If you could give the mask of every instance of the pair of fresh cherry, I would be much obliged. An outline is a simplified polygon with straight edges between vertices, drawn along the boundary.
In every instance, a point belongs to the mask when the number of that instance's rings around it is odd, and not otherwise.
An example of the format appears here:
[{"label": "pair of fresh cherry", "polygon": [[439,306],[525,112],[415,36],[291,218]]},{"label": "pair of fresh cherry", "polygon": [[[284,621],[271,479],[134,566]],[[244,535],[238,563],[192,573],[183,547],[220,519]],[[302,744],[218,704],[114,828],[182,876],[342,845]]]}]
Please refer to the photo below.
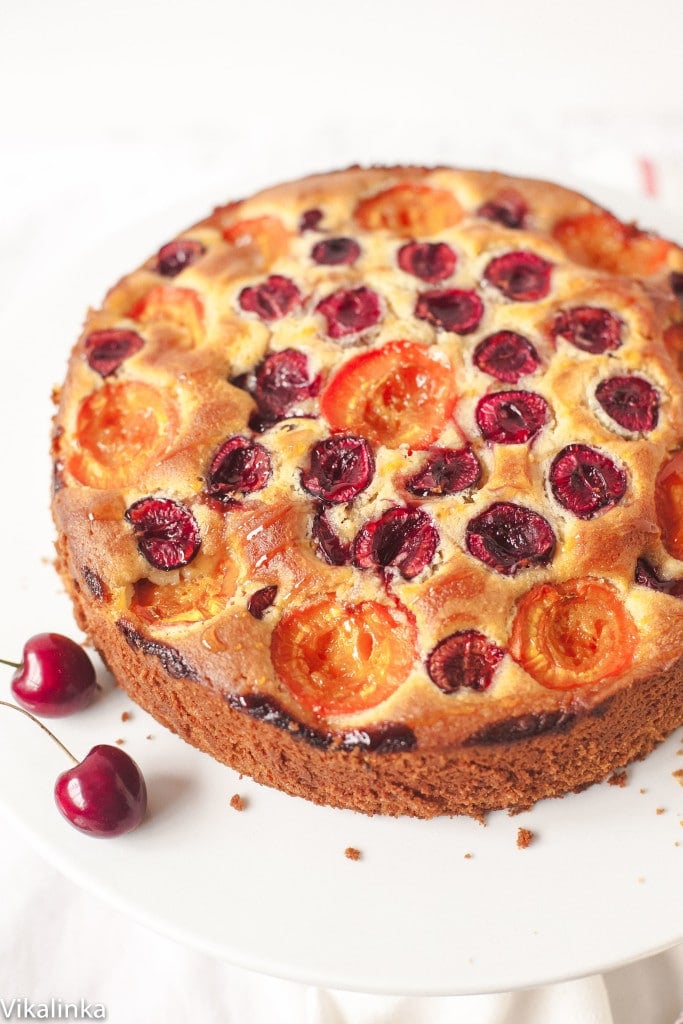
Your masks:
[{"label": "pair of fresh cherry", "polygon": [[41,721],[34,716],[61,717],[85,708],[92,700],[97,690],[95,670],[86,652],[74,641],[60,634],[44,633],[31,637],[24,645],[22,663],[0,660],[16,670],[10,687],[19,706],[4,701],[0,704],[25,714],[51,736],[74,763],[74,767],[62,773],[56,781],[54,793],[57,806],[66,819],[79,830],[92,836],[109,837],[121,835],[137,827],[144,818],[147,804],[146,785],[140,769],[133,759],[118,747],[103,744],[95,746],[80,763]]}]

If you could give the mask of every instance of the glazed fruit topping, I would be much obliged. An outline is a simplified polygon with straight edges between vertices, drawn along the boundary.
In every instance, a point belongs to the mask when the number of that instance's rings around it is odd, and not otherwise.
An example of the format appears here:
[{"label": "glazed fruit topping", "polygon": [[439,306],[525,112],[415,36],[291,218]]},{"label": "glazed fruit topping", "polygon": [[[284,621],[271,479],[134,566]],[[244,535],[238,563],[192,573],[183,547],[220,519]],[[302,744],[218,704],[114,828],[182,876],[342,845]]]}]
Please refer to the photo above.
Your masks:
[{"label": "glazed fruit topping", "polygon": [[512,189],[503,189],[488,201],[481,205],[477,211],[478,216],[498,223],[508,228],[515,229],[524,227],[524,223],[528,212],[528,208],[526,202],[520,193]]},{"label": "glazed fruit topping", "polygon": [[484,278],[510,300],[521,302],[537,301],[546,297],[550,290],[552,264],[535,253],[527,251],[513,251],[495,258],[488,264],[484,272]]},{"label": "glazed fruit topping", "polygon": [[540,359],[533,345],[523,336],[513,331],[503,330],[490,335],[477,345],[473,354],[473,361],[480,370],[505,383],[516,384],[522,377],[533,373],[540,365]]},{"label": "glazed fruit topping", "polygon": [[158,285],[153,288],[130,309],[128,315],[132,318],[144,324],[163,324],[185,333],[195,346],[202,341],[204,333],[204,306],[201,298],[194,289],[176,287],[168,285]]},{"label": "glazed fruit topping", "polygon": [[456,255],[450,246],[445,243],[421,243],[413,241],[404,245],[399,249],[397,259],[399,267],[404,271],[428,283],[437,283],[451,276],[455,268],[456,262]]},{"label": "glazed fruit topping", "polygon": [[655,505],[657,521],[661,531],[662,542],[667,552],[679,560],[683,560],[683,451],[677,451],[665,462],[658,473],[655,484]]},{"label": "glazed fruit topping", "polygon": [[637,559],[634,576],[635,583],[642,586],[677,597],[683,597],[683,580],[665,580],[650,562],[644,556]]},{"label": "glazed fruit topping", "polygon": [[256,257],[253,261],[256,269],[268,269],[277,259],[286,255],[289,248],[289,234],[284,225],[277,217],[263,216],[264,217],[242,220],[223,229],[223,237],[230,244],[240,249],[247,250]]},{"label": "glazed fruit topping", "polygon": [[94,698],[97,688],[95,672],[92,662],[82,647],[69,638],[58,633],[41,633],[32,637],[24,643],[22,664],[1,660],[0,661],[16,669],[11,682],[12,693],[20,705],[43,717],[58,717],[70,714],[87,706]]},{"label": "glazed fruit topping", "polygon": [[248,612],[256,619],[262,619],[267,609],[272,606],[277,594],[278,587],[275,585],[270,585],[256,591],[248,597],[247,608]]},{"label": "glazed fruit topping", "polygon": [[280,275],[271,275],[263,282],[257,285],[246,287],[239,294],[239,304],[244,311],[255,313],[261,320],[269,322],[280,319],[289,314],[301,305],[301,296],[298,288],[295,283],[288,278]]},{"label": "glazed fruit topping", "polygon": [[534,438],[548,421],[549,415],[549,408],[545,399],[536,392],[510,390],[490,393],[481,398],[476,406],[475,418],[483,437],[489,442],[508,444],[522,444]]},{"label": "glazed fruit topping", "polygon": [[112,328],[95,331],[89,334],[85,340],[85,349],[87,362],[90,367],[104,378],[110,376],[115,373],[125,360],[131,357],[143,347],[144,341],[137,333],[129,330]]},{"label": "glazed fruit topping", "polygon": [[585,214],[563,220],[556,224],[553,234],[571,258],[576,262],[613,273],[631,276],[647,276],[657,272],[665,262],[670,249],[669,242],[641,230],[631,224],[624,224],[608,212],[600,211]]},{"label": "glazed fruit topping", "polygon": [[376,230],[383,229],[400,236],[409,237],[432,235],[459,222],[462,217],[462,208],[451,192],[419,184],[406,183],[393,186],[361,201],[355,209],[355,218],[364,230]]},{"label": "glazed fruit topping", "polygon": [[504,651],[483,634],[473,629],[469,629],[454,633],[442,640],[431,653],[427,661],[427,671],[433,682],[445,693],[454,693],[464,687],[476,691],[483,691],[490,686],[496,669],[504,655]]},{"label": "glazed fruit topping", "polygon": [[396,753],[413,749],[417,746],[417,739],[412,729],[404,724],[390,722],[381,724],[376,727],[355,729],[344,734],[341,746],[346,750],[351,750],[359,748],[379,754]]},{"label": "glazed fruit topping", "polygon": [[562,337],[581,350],[593,354],[601,354],[607,351],[618,349],[622,343],[622,321],[614,314],[602,308],[585,306],[559,311],[553,321],[551,332],[554,338]]},{"label": "glazed fruit topping", "polygon": [[358,533],[354,542],[353,563],[360,568],[396,568],[405,579],[412,579],[431,563],[438,545],[439,535],[431,518],[424,510],[406,507],[396,507],[387,511],[377,520],[367,523]]},{"label": "glazed fruit topping", "polygon": [[165,244],[158,252],[155,268],[159,274],[168,277],[175,277],[187,267],[194,263],[206,251],[204,246],[200,241],[189,239],[178,239]]},{"label": "glazed fruit topping", "polygon": [[550,466],[549,479],[553,495],[560,504],[579,518],[588,519],[615,506],[626,492],[627,480],[626,473],[601,451],[583,444],[571,444],[558,453]]},{"label": "glazed fruit topping", "polygon": [[360,247],[354,239],[347,237],[336,237],[319,241],[313,248],[311,252],[312,259],[318,264],[331,266],[346,265],[353,265],[362,253]]},{"label": "glazed fruit topping", "polygon": [[554,584],[542,583],[532,588],[519,603],[511,635],[510,654],[541,685],[551,689],[567,690],[598,683],[625,672],[632,662],[637,643],[637,628],[615,588],[611,584],[589,577]]},{"label": "glazed fruit topping", "polygon": [[456,289],[433,290],[419,294],[415,309],[415,316],[443,330],[461,335],[467,335],[478,327],[484,312],[483,304],[476,292]]},{"label": "glazed fruit topping", "polygon": [[369,439],[372,443],[394,448],[404,444],[417,448],[426,448],[438,437],[452,413],[456,398],[454,375],[450,368],[432,357],[424,346],[404,341],[397,341],[357,355],[341,366],[321,395],[321,409],[333,430],[354,432]]},{"label": "glazed fruit topping", "polygon": [[81,832],[98,837],[115,837],[129,832],[142,822],[147,809],[147,793],[144,779],[136,762],[118,747],[103,744],[93,747],[82,761],[58,777],[54,791],[57,807],[66,819]]},{"label": "glazed fruit topping", "polygon": [[171,499],[165,498],[146,497],[137,501],[126,510],[125,517],[131,524],[141,553],[153,567],[163,570],[174,570],[186,565],[196,556],[199,550],[201,539],[199,527],[192,513],[183,505]]},{"label": "glazed fruit topping", "polygon": [[298,405],[317,394],[320,386],[320,377],[310,378],[307,356],[303,352],[293,349],[286,349],[269,354],[256,370],[254,397],[263,418],[268,421],[274,421],[292,414]]},{"label": "glazed fruit topping", "polygon": [[543,566],[551,561],[555,548],[555,536],[549,523],[540,514],[520,505],[505,501],[494,503],[470,521],[466,530],[466,544],[470,553],[491,568],[503,575],[512,576],[521,570],[534,565]]},{"label": "glazed fruit topping", "polygon": [[228,599],[234,595],[237,582],[237,569],[229,559],[216,566],[211,574],[186,578],[170,585],[159,585],[147,579],[140,579],[134,584],[130,608],[140,620],[151,624],[176,625],[206,621],[225,610]]},{"label": "glazed fruit topping", "polygon": [[214,455],[209,465],[207,476],[207,492],[213,497],[223,501],[232,501],[237,493],[251,493],[265,487],[271,474],[271,461],[267,450],[259,443],[241,436],[235,435],[225,440]]},{"label": "glazed fruit topping", "polygon": [[315,444],[310,453],[309,468],[302,470],[301,483],[304,489],[315,497],[329,503],[342,503],[350,501],[368,486],[374,474],[374,458],[368,442],[362,437],[354,435],[334,435]]},{"label": "glazed fruit topping", "polygon": [[602,381],[598,386],[595,393],[598,402],[611,419],[624,429],[636,432],[647,432],[653,430],[658,424],[659,395],[655,388],[645,379],[633,375],[612,377]]},{"label": "glazed fruit topping", "polygon": [[469,446],[456,449],[434,447],[428,450],[427,457],[420,470],[407,480],[406,485],[409,492],[419,497],[432,497],[457,493],[475,486],[480,479],[481,469],[477,457]]},{"label": "glazed fruit topping", "polygon": [[376,601],[342,604],[331,598],[325,598],[311,605],[286,612],[274,630],[271,646],[273,663],[279,676],[303,707],[317,715],[349,714],[375,707],[392,695],[406,678],[415,661],[415,630],[405,615],[394,608]]},{"label": "glazed fruit topping", "polygon": [[317,208],[312,208],[303,212],[300,218],[299,225],[299,232],[303,234],[308,231],[317,231],[323,219],[323,211]]},{"label": "glazed fruit topping", "polygon": [[344,542],[334,529],[326,515],[323,509],[315,515],[312,526],[312,535],[316,548],[317,553],[321,559],[331,565],[342,566],[350,563],[352,556],[351,544]]},{"label": "glazed fruit topping", "polygon": [[381,317],[381,307],[378,295],[366,287],[361,287],[356,289],[340,290],[331,294],[319,302],[315,310],[326,319],[326,332],[332,339],[338,339],[362,332],[376,325]]}]

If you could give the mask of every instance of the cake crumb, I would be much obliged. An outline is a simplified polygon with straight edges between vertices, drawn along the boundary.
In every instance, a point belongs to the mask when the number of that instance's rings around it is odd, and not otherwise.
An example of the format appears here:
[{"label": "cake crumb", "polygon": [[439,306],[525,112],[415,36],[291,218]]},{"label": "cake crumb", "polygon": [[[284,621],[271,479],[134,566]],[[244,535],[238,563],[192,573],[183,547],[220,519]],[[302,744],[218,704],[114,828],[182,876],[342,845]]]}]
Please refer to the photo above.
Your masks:
[{"label": "cake crumb", "polygon": [[516,842],[518,848],[523,849],[527,848],[531,843],[535,837],[535,835],[533,831],[529,829],[520,827],[517,832],[517,838]]},{"label": "cake crumb", "polygon": [[626,771],[621,770],[615,772],[609,777],[608,782],[610,785],[622,788],[627,785],[627,775]]},{"label": "cake crumb", "polygon": [[127,711],[123,711],[121,715],[121,720],[122,722],[126,722],[131,718],[131,714]]},{"label": "cake crumb", "polygon": [[239,812],[243,811],[246,805],[245,801],[241,795],[236,793],[230,798],[230,806],[235,810]]},{"label": "cake crumb", "polygon": [[638,884],[643,884],[645,883],[645,879],[643,876],[639,876],[637,880]]},{"label": "cake crumb", "polygon": [[661,815],[665,813],[665,808],[661,807],[657,807],[656,809],[656,813],[657,815]]},{"label": "cake crumb", "polygon": [[641,794],[645,794],[647,793],[647,789],[643,787],[642,786],[639,790],[640,795]]},{"label": "cake crumb", "polygon": [[151,740],[154,738],[152,734],[147,734],[145,738],[147,739],[145,740]]},{"label": "cake crumb", "polygon": [[349,846],[344,850],[345,857],[353,861],[358,861],[361,857],[361,852],[357,848]]},{"label": "cake crumb", "polygon": [[125,744],[125,740],[122,738],[117,738],[115,741],[116,744],[121,746]]},{"label": "cake crumb", "polygon": [[683,786],[683,769],[678,769],[672,773],[674,778],[678,781],[679,784]]},{"label": "cake crumb", "polygon": [[473,855],[471,852],[468,852],[464,854],[464,859],[472,859]]}]

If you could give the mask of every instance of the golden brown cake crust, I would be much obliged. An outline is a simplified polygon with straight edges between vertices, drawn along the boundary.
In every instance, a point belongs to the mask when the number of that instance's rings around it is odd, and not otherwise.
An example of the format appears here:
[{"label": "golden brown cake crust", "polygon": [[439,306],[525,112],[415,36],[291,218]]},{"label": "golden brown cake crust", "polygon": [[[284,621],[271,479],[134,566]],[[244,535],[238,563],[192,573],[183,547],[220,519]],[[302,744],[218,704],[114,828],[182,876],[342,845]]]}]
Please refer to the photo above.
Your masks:
[{"label": "golden brown cake crust", "polygon": [[[190,255],[163,250],[111,289],[101,309],[90,312],[59,396],[53,443],[58,564],[82,625],[129,694],[164,724],[214,757],[270,785],[321,803],[387,814],[482,814],[491,808],[521,806],[585,786],[647,752],[683,721],[683,607],[674,587],[683,555],[654,481],[683,439],[683,403],[677,365],[683,254],[679,247],[621,222],[584,197],[550,183],[444,168],[357,168],[289,183],[221,208],[180,236]],[[322,493],[311,460],[330,438],[360,437],[368,482],[344,501]],[[376,414],[379,391],[354,421],[356,397],[381,359],[388,381],[413,364],[432,389],[413,415],[410,396]],[[187,561],[160,565],[135,510],[158,502],[190,532]],[[496,509],[506,522],[519,507],[537,550],[506,562],[487,532]],[[441,491],[424,477],[429,457],[445,450],[479,468],[465,487]],[[307,369],[289,406],[264,377],[269,358],[295,352]],[[484,343],[506,332],[521,335],[532,354],[523,370],[486,363]],[[212,469],[227,442],[243,447],[259,486],[236,486]],[[574,629],[576,608],[584,638],[570,645],[552,635],[560,613]],[[584,323],[572,342],[566,320],[585,309],[601,326],[597,343]],[[592,481],[594,505],[577,513],[576,473]],[[625,400],[647,417],[635,430]],[[408,520],[419,539],[396,534]],[[606,399],[627,381],[628,397]],[[338,645],[351,632],[349,658]]]}]

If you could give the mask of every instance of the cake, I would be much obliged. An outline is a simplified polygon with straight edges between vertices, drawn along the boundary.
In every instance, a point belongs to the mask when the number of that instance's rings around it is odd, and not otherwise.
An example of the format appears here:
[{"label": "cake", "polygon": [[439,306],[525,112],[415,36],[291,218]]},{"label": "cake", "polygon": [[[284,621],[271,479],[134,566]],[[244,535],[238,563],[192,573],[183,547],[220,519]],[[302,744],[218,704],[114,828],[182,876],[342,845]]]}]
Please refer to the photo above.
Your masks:
[{"label": "cake", "polygon": [[439,168],[379,167],[312,176],[219,207],[120,280],[88,315],[57,396],[52,445],[57,564],[81,626],[130,697],[187,742],[260,782],[321,804],[389,815],[482,815],[579,790],[646,754],[683,721],[683,411],[683,251],[676,244],[621,220],[594,202],[558,185],[491,173]]}]

